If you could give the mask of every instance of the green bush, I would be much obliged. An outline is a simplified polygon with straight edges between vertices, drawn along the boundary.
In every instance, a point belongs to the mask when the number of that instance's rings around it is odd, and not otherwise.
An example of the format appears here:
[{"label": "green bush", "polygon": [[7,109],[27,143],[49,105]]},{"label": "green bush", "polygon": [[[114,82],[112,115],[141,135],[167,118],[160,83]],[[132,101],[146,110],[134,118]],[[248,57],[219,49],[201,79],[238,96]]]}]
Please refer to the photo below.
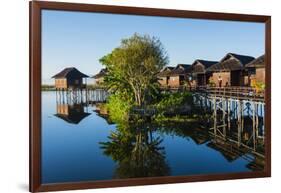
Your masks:
[{"label": "green bush", "polygon": [[176,112],[179,109],[186,105],[192,106],[192,94],[188,92],[183,92],[181,93],[167,93],[162,95],[162,98],[156,105],[157,110],[161,113],[161,112],[164,113],[167,111],[172,111]]},{"label": "green bush", "polygon": [[128,113],[132,106],[132,103],[124,98],[121,94],[113,94],[108,98],[108,102],[106,104],[107,109],[108,107],[109,112],[109,116],[112,121],[118,123],[126,121],[128,121]]}]

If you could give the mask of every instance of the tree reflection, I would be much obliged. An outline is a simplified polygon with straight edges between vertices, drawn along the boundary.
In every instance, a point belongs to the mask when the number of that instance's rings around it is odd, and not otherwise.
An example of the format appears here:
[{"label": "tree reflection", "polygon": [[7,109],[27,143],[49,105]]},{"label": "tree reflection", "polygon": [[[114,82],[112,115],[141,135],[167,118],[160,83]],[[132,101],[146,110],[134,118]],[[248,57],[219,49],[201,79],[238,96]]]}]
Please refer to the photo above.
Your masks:
[{"label": "tree reflection", "polygon": [[165,151],[161,144],[163,140],[160,136],[154,136],[153,133],[155,130],[142,121],[138,121],[138,123],[131,124],[127,123],[118,124],[116,131],[111,133],[109,137],[108,136],[109,141],[100,143],[105,155],[109,156],[118,163],[115,173],[115,178],[129,178],[144,177],[161,176],[165,176],[169,175],[170,171],[168,166],[165,160]]}]

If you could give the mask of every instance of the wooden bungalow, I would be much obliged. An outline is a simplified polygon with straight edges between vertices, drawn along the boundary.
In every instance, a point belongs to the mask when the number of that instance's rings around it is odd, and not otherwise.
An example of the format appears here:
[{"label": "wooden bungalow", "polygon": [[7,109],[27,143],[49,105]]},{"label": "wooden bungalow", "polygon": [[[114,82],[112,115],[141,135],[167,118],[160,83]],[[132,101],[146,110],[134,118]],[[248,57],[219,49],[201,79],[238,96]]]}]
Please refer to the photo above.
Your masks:
[{"label": "wooden bungalow", "polygon": [[255,58],[251,56],[241,55],[236,54],[232,53],[228,53],[219,63],[213,65],[206,70],[208,73],[212,73],[209,83],[211,80],[213,84],[218,87],[233,86],[248,86],[248,75],[244,72],[245,65],[254,60]]},{"label": "wooden bungalow", "polygon": [[169,82],[170,76],[169,77],[170,72],[176,67],[172,67],[168,66],[166,67],[160,71],[157,75],[158,81],[162,87],[167,87]]},{"label": "wooden bungalow", "polygon": [[104,82],[104,78],[107,73],[107,69],[103,68],[105,69],[101,69],[100,72],[93,76],[91,77],[95,79],[95,84],[98,84],[96,85],[101,84]]},{"label": "wooden bungalow", "polygon": [[192,65],[192,76],[194,80],[195,83],[193,84],[197,87],[198,86],[206,86],[208,82],[210,77],[211,77],[212,73],[206,71],[206,69],[219,62],[215,61],[201,60],[198,59],[197,61],[196,59]]},{"label": "wooden bungalow", "polygon": [[56,112],[55,116],[69,123],[73,124],[77,124],[83,120],[83,119],[89,115],[90,115],[90,113],[84,112],[84,106],[81,104],[72,104],[74,105],[66,104],[58,104],[57,107],[57,114]]},{"label": "wooden bungalow", "polygon": [[178,64],[169,74],[169,79],[168,83],[169,87],[174,88],[178,88],[185,85],[185,84],[189,82],[189,78],[191,77],[191,65],[187,64]]},{"label": "wooden bungalow", "polygon": [[251,62],[249,63],[245,66],[248,73],[249,83],[250,86],[251,84],[251,87],[254,82],[263,83],[264,85],[265,81],[265,55],[262,55]]},{"label": "wooden bungalow", "polygon": [[87,78],[88,77],[87,75],[80,72],[80,71],[73,67],[69,67],[71,68],[66,68],[57,74],[52,77],[53,78],[55,79],[55,88],[61,90],[74,89],[78,89],[85,88],[87,84],[83,84],[83,78]]}]

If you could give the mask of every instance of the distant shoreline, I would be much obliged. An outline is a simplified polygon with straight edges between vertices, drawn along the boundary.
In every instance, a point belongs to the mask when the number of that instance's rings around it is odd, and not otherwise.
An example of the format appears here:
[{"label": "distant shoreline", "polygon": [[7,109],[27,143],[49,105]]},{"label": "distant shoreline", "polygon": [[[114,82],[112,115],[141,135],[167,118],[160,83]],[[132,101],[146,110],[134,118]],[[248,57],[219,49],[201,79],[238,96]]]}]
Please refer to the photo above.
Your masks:
[{"label": "distant shoreline", "polygon": [[41,91],[55,91],[56,89],[55,90],[55,85],[48,85],[45,84],[41,85]]},{"label": "distant shoreline", "polygon": [[[56,91],[55,85],[49,85],[43,84],[45,85],[41,85],[41,91]],[[87,85],[87,89],[102,88],[104,88],[104,86],[100,85]]]}]

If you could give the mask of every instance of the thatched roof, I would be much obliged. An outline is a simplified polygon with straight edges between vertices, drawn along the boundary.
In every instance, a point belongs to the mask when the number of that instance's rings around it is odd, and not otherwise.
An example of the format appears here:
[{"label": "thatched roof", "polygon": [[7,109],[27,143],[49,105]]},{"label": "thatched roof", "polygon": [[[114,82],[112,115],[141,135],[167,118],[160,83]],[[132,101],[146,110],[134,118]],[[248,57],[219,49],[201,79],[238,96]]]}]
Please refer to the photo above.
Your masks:
[{"label": "thatched roof", "polygon": [[93,76],[91,77],[97,79],[104,77],[107,73],[108,72],[106,68],[102,69],[101,68],[100,72]]},{"label": "thatched roof", "polygon": [[184,75],[188,73],[192,73],[191,72],[192,69],[190,64],[178,64],[169,74],[169,76],[173,76]]},{"label": "thatched roof", "polygon": [[194,61],[192,65],[192,73],[198,74],[201,73],[205,73],[207,68],[211,67],[213,65],[218,63],[218,61],[214,61],[202,60],[198,59]]},{"label": "thatched roof", "polygon": [[254,67],[255,68],[264,68],[265,66],[265,55],[263,55],[259,57],[247,64],[245,67],[248,68]]},{"label": "thatched roof", "polygon": [[80,71],[73,67],[69,67],[71,68],[66,68],[52,77],[53,78],[57,79],[60,78],[74,79],[79,78],[86,78],[90,76],[87,76],[87,75],[80,72]]},{"label": "thatched roof", "polygon": [[165,77],[169,75],[169,74],[175,67],[168,66],[166,67],[160,71],[157,75],[159,77]]},{"label": "thatched roof", "polygon": [[219,71],[229,71],[240,70],[244,68],[246,64],[247,64],[255,59],[254,57],[250,56],[234,54],[235,53],[228,53],[220,62],[211,66],[206,70],[210,72]]}]

